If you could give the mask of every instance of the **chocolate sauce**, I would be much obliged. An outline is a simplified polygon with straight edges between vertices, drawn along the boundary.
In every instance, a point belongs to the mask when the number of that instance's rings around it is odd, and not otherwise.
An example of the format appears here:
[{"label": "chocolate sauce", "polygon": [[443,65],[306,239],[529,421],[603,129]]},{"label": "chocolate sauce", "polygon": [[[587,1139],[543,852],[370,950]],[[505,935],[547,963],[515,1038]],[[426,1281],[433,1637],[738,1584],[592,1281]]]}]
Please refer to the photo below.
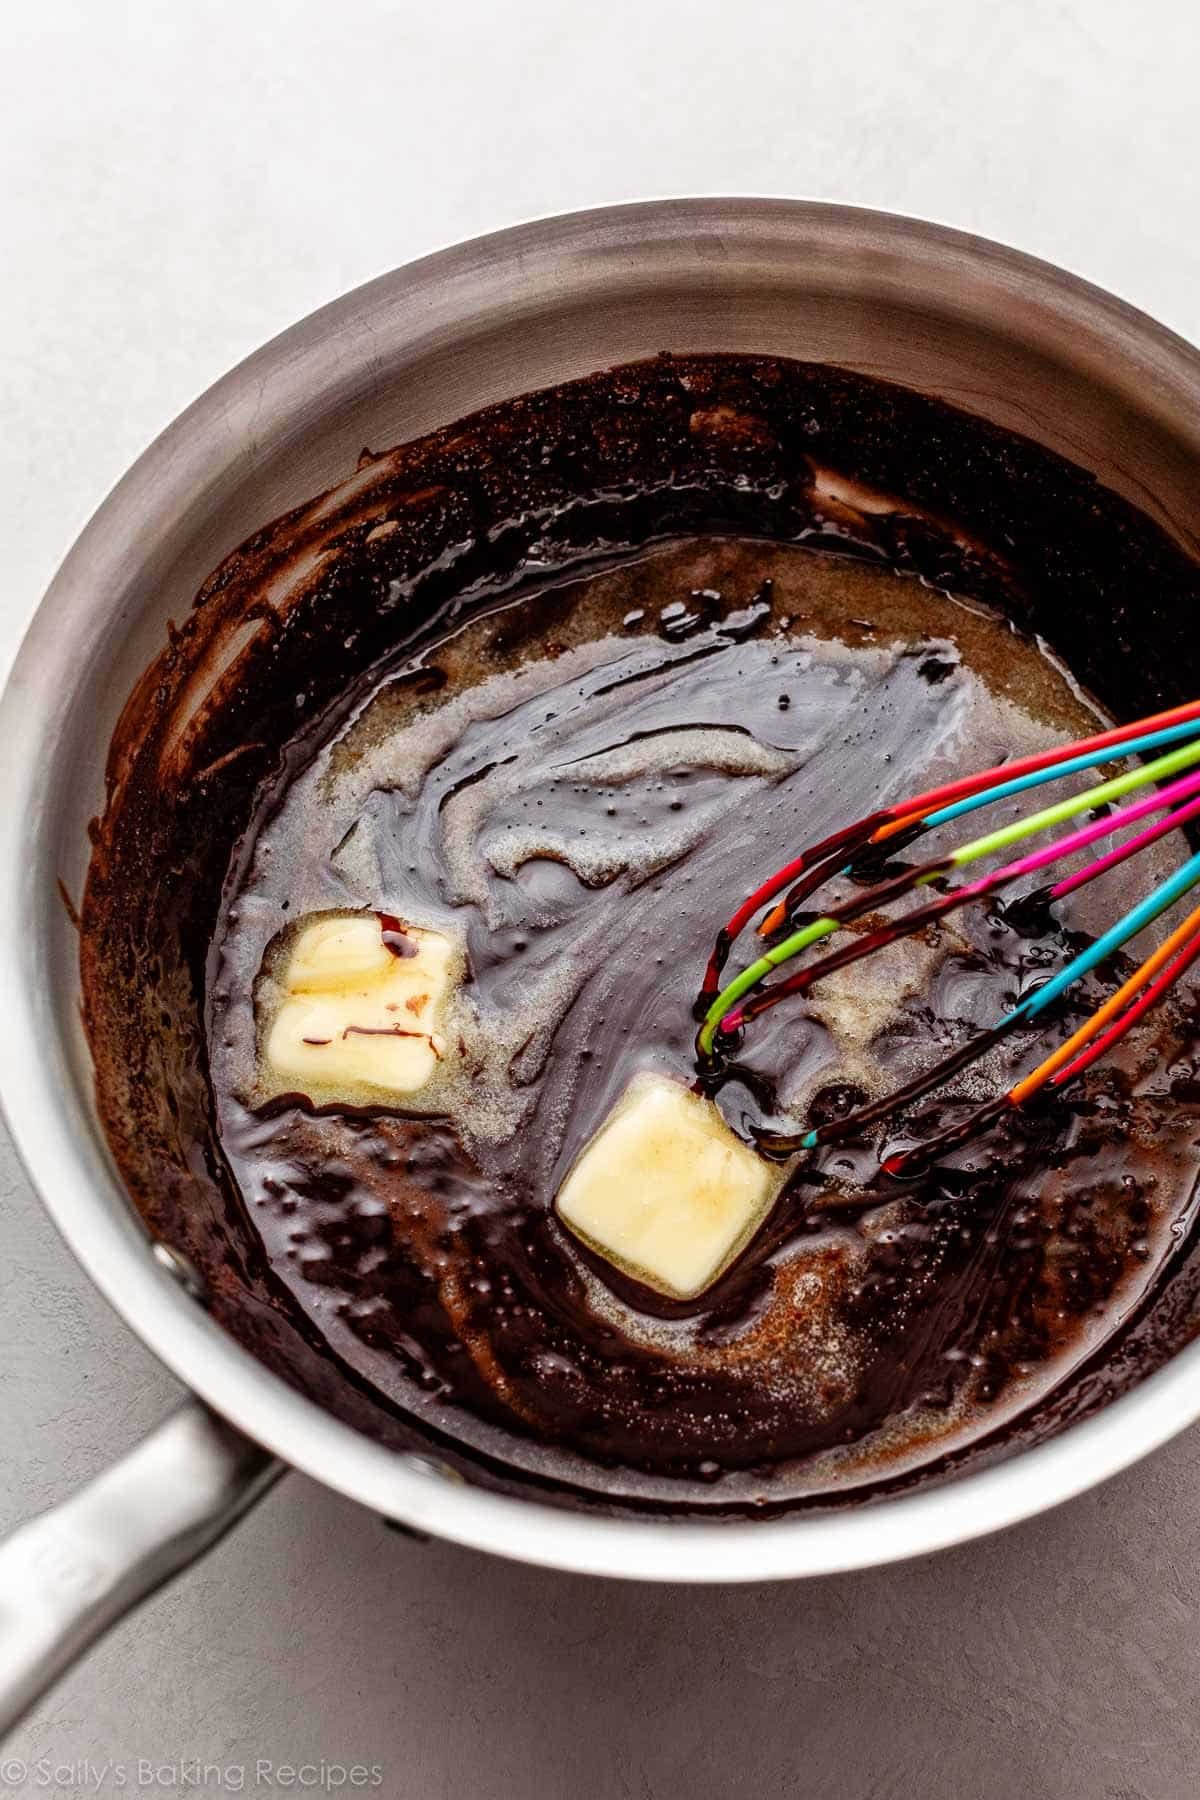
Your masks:
[{"label": "chocolate sauce", "polygon": [[[599,574],[529,592],[420,653],[447,676],[433,703],[415,693],[402,665],[311,746],[303,772],[261,797],[260,826],[247,835],[214,977],[225,1003],[210,1054],[223,1147],[274,1270],[344,1362],[396,1404],[428,1409],[466,1441],[506,1429],[510,1458],[580,1483],[599,1464],[607,1489],[642,1495],[676,1481],[771,1500],[836,1484],[851,1444],[854,1479],[966,1442],[1064,1376],[1115,1309],[1137,1299],[1200,1162],[1153,1148],[1164,1110],[1139,1079],[1146,1042],[1065,1107],[1000,1126],[963,1158],[901,1186],[879,1170],[897,1131],[941,1131],[978,1100],[976,1085],[851,1140],[827,1123],[837,1149],[797,1161],[768,1227],[711,1290],[693,1303],[666,1302],[590,1254],[559,1226],[551,1202],[564,1174],[635,1074],[648,1069],[696,1082],[690,1001],[714,926],[788,847],[948,774],[1091,730],[1096,718],[1031,644],[899,576],[765,543],[689,541]],[[786,1126],[845,1111],[850,1072],[872,1092],[922,1094],[918,1070],[1004,1012],[1031,976],[1051,973],[1079,943],[1062,918],[1033,935],[978,909],[815,988],[810,1005],[763,1017],[734,1056],[701,1076],[734,1130],[780,1156]],[[299,917],[340,905],[462,934],[470,977],[456,1021],[457,1064],[421,1103],[438,1121],[377,1115],[365,1125],[303,1103],[265,1110],[256,1098],[256,976]],[[1086,1263],[1050,1196],[1078,1153],[1078,1112],[1116,1079],[1128,1105],[1103,1134],[1106,1180],[1088,1174],[1107,1219],[1104,1263],[1088,1238]],[[1006,1085],[1045,1053],[1040,1030],[988,1065],[987,1080]],[[1041,705],[1040,718],[997,696],[976,668]],[[1022,1226],[976,1246],[1008,1211],[1022,1211]],[[843,620],[871,613],[845,643]]]},{"label": "chocolate sauce", "polygon": [[[278,522],[232,556],[131,701],[117,738],[84,911],[85,1000],[102,1112],[116,1155],[149,1222],[206,1270],[220,1319],[289,1380],[388,1443],[439,1442],[493,1482],[538,1481],[577,1501],[754,1508],[830,1498],[945,1468],[1043,1433],[1144,1371],[1193,1329],[1189,1204],[1197,1165],[1195,1053],[1186,996],[1055,1106],[1012,1117],[905,1183],[880,1168],[1030,1067],[1045,1041],[1007,1037],[966,1088],[919,1100],[919,1072],[1054,968],[1097,921],[993,906],[934,924],[893,964],[888,951],[753,1021],[707,1086],[735,1132],[779,1154],[800,1121],[842,1118],[885,1088],[914,1087],[908,1115],[789,1163],[784,1195],[755,1243],[699,1302],[670,1304],[597,1261],[556,1224],[549,1202],[566,1168],[638,1068],[696,1079],[691,1004],[717,925],[789,852],[928,780],[1089,729],[1096,713],[1031,641],[996,624],[992,608],[1042,633],[1114,714],[1176,700],[1200,675],[1184,623],[1200,589],[1194,565],[1147,520],[1059,459],[952,409],[843,372],[757,359],[665,359],[511,404],[368,464],[346,489]],[[366,906],[387,915],[389,947],[403,955],[405,922],[458,933],[468,958],[462,1033],[420,1114],[328,1108],[255,1094],[256,984],[292,924],[315,911]],[[1163,659],[1122,660],[1123,619],[1152,592]]]}]

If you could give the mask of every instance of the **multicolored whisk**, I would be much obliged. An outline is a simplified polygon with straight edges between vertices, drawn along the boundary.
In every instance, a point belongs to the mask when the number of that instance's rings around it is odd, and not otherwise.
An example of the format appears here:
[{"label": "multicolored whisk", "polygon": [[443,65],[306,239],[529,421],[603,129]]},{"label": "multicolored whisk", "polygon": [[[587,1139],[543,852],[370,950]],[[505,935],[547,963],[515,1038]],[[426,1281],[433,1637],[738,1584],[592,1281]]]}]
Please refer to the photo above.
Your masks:
[{"label": "multicolored whisk", "polygon": [[[873,813],[805,850],[751,894],[719,934],[697,1000],[697,1055],[710,1069],[749,1022],[828,975],[975,902],[1132,828],[1131,834],[1078,869],[1025,895],[1025,903],[1053,904],[1200,816],[1200,700],[1088,738],[963,778]],[[1200,954],[1200,911],[1197,907],[1091,1016],[1027,1076],[935,1138],[884,1159],[886,1172],[900,1175],[965,1141],[1009,1108],[1020,1107],[1040,1090],[1064,1087],[1114,1046],[1172,987]],[[945,1084],[1017,1028],[1037,1021],[1057,1000],[1200,884],[1200,854],[1194,854],[1118,921],[987,1030],[980,1032],[901,1090],[791,1138],[773,1139],[777,1151],[806,1150],[857,1133]],[[861,881],[868,865],[983,807],[1133,755],[1151,758],[932,859],[907,865],[815,915],[806,903],[831,877],[853,873]],[[843,928],[914,891],[937,883],[937,897],[854,938],[768,986],[767,977]],[[1091,821],[976,878],[946,886],[961,870],[1090,813]],[[724,987],[721,974],[736,939],[763,907],[770,907],[757,928],[770,947]]]}]

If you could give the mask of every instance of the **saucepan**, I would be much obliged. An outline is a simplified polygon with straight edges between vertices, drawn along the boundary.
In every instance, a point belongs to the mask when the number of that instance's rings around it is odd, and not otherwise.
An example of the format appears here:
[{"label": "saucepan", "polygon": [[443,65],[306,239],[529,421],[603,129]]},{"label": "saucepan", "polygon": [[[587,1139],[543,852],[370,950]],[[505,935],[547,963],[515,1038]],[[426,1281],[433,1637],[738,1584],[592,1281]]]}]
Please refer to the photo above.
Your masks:
[{"label": "saucepan", "polygon": [[492,401],[664,349],[761,351],[844,364],[942,396],[1062,452],[1143,508],[1194,552],[1200,542],[1200,353],[1128,305],[1047,264],[941,226],[851,208],[785,200],[720,198],[629,204],[522,225],[437,254],[370,283],[289,330],[214,386],[149,448],[88,524],[36,613],[0,706],[0,965],[5,1003],[0,1092],[9,1127],[33,1183],[73,1251],[110,1302],[194,1396],[130,1455],[0,1547],[0,1722],[11,1721],[111,1621],[213,1542],[290,1465],[407,1528],[536,1564],[619,1578],[731,1583],[827,1574],[925,1553],[1029,1518],[1125,1467],[1200,1416],[1200,1343],[1194,1343],[1124,1396],[1050,1440],[948,1481],[858,1506],[750,1521],[586,1513],[478,1485],[439,1457],[384,1449],[281,1381],[214,1322],[193,1272],[170,1244],[153,1241],[127,1197],[99,1129],[79,1011],[78,940],[59,893],[80,894],[89,851],[88,820],[103,809],[105,754],[123,701],[210,569],[255,528],[349,473],[363,445],[387,445],[445,424]]}]

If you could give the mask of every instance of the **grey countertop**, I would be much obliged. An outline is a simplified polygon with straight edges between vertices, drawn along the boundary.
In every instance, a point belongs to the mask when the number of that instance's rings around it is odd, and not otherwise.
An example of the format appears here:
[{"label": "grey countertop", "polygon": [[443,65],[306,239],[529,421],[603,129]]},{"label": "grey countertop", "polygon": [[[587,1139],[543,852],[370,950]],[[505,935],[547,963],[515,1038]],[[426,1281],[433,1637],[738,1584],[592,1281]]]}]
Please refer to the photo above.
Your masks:
[{"label": "grey countertop", "polygon": [[[87,514],[146,441],[200,389],[260,341],[335,293],[430,247],[531,214],[656,191],[799,191],[943,217],[1069,264],[1200,338],[1200,235],[1196,230],[1200,13],[1184,0],[877,0],[835,8],[802,0],[617,0],[578,12],[553,0],[415,8],[374,0],[355,4],[42,0],[5,16],[8,93],[0,123],[0,221],[6,246],[0,471],[7,576],[0,594],[0,657],[6,662],[47,579]],[[1008,1534],[916,1564],[779,1588],[678,1590],[571,1579],[408,1540],[300,1476],[289,1477],[228,1541],[104,1642],[0,1752],[0,1793],[273,1792],[340,1784],[338,1764],[380,1768],[374,1790],[399,1800],[585,1795],[591,1800],[807,1794],[813,1800],[1193,1800],[1200,1783],[1200,1438],[1194,1430],[1102,1489]],[[6,1144],[0,1146],[5,1248],[0,1264],[1,1527],[60,1496],[163,1415],[175,1386],[97,1297],[42,1215]]]}]

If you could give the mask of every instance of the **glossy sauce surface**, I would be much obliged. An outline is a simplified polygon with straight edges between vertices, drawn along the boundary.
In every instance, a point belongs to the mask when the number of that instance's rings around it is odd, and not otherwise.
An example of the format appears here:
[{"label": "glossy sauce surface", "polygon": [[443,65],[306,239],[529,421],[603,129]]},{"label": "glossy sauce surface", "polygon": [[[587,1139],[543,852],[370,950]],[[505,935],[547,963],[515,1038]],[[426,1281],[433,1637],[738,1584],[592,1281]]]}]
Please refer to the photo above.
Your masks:
[{"label": "glossy sauce surface", "polygon": [[[210,966],[208,1054],[221,1147],[273,1274],[352,1379],[456,1440],[554,1481],[636,1498],[771,1504],[904,1472],[995,1430],[1062,1381],[1135,1307],[1183,1232],[1200,1155],[1179,1085],[1191,1049],[1185,1014],[1171,1009],[1059,1106],[1010,1122],[913,1183],[880,1175],[879,1152],[930,1131],[1037,1060],[1045,1040],[1020,1037],[911,1120],[791,1164],[785,1192],[760,1235],[708,1293],[689,1303],[665,1302],[589,1254],[553,1217],[552,1198],[566,1170],[638,1070],[696,1080],[691,1004],[716,929],[758,881],[799,848],[892,797],[1092,729],[1097,715],[1053,661],[991,614],[875,564],[749,538],[685,539],[521,592],[377,675],[297,741],[238,848]],[[895,1086],[998,1015],[1134,895],[1127,879],[1056,920],[978,909],[862,965],[756,1023],[710,1090],[732,1128],[790,1130]],[[298,918],[340,908],[368,908],[461,937],[471,971],[457,1014],[458,1048],[415,1116],[256,1095],[256,983]]]}]

